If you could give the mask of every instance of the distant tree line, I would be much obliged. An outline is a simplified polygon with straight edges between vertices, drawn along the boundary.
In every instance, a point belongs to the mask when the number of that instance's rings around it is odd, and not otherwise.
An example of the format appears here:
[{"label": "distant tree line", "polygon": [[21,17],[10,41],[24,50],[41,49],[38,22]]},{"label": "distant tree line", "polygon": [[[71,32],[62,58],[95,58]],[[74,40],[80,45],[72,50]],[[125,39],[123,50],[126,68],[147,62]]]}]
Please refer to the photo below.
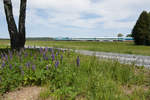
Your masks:
[{"label": "distant tree line", "polygon": [[150,13],[149,13],[145,11],[143,11],[137,21],[132,31],[132,35],[131,35],[134,39],[135,44],[138,45],[150,45]]}]

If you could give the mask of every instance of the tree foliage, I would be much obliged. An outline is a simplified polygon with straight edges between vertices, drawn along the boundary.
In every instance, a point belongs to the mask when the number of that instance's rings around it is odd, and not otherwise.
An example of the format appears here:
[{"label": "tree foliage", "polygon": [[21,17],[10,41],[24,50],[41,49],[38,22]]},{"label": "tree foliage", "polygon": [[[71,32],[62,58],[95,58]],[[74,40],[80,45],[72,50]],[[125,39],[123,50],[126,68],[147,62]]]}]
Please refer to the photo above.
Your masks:
[{"label": "tree foliage", "polygon": [[119,32],[118,37],[123,37],[124,36],[121,32],[120,34]]},{"label": "tree foliage", "polygon": [[126,37],[132,37],[132,34],[127,34]]},{"label": "tree foliage", "polygon": [[134,39],[135,44],[138,45],[150,45],[150,14],[145,11],[143,11],[137,21],[132,31],[132,36]]}]

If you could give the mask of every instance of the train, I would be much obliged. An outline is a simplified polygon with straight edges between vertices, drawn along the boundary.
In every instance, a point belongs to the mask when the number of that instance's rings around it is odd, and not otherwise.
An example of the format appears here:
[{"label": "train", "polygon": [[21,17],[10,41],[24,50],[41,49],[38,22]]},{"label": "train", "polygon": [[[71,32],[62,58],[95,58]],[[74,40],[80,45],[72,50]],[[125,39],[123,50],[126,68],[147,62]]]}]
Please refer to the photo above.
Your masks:
[{"label": "train", "polygon": [[103,37],[89,38],[76,38],[62,37],[56,37],[58,38],[53,38],[53,40],[60,41],[133,41],[133,38],[131,37]]}]

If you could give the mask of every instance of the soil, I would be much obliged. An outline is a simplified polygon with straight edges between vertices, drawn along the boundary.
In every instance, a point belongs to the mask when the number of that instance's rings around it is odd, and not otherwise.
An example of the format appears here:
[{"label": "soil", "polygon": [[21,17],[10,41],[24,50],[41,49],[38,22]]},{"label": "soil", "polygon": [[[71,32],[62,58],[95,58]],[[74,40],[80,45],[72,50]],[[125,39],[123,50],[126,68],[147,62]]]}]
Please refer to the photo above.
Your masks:
[{"label": "soil", "polygon": [[26,87],[16,91],[5,94],[2,100],[38,100],[39,95],[42,89],[41,87],[34,86],[32,87]]}]

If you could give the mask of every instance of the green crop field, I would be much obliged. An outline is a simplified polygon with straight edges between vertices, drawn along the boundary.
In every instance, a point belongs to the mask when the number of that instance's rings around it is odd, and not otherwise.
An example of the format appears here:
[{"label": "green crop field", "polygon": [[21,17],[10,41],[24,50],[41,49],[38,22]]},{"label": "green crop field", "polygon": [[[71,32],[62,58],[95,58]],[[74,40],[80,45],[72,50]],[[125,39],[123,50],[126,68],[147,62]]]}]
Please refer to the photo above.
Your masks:
[{"label": "green crop field", "polygon": [[[110,60],[99,59],[93,56],[86,56],[75,53],[71,51],[62,51],[54,49],[47,49],[49,48],[41,49],[23,49],[20,51],[12,51],[7,48],[9,41],[0,41],[0,48],[1,46],[0,53],[1,57],[0,60],[0,94],[2,95],[9,92],[19,89],[21,87],[34,86],[38,86],[43,87],[46,89],[39,94],[39,100],[45,100],[50,97],[56,98],[53,100],[114,100],[149,100],[150,96],[150,69],[142,67],[138,67],[133,64],[133,65],[120,64],[118,61]],[[27,45],[31,45],[48,46],[69,48],[102,51],[112,52],[127,53],[124,49],[127,48],[132,51],[136,50],[135,52],[138,54],[148,55],[148,50],[149,47],[143,46],[143,52],[147,52],[147,53],[142,53],[142,46],[135,46],[131,43],[127,42],[120,42],[116,43],[108,42],[76,42],[44,41],[27,41]],[[3,99],[3,97],[0,98]]]}]

